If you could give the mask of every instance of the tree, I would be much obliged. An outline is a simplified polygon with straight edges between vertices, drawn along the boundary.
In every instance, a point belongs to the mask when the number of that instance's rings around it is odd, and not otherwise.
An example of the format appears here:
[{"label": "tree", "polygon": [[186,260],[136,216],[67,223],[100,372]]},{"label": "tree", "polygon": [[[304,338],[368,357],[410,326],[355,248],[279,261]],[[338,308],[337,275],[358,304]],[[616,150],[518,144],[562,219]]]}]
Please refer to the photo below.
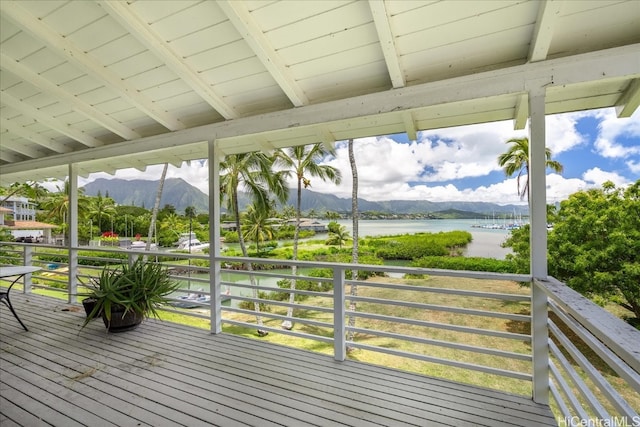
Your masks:
[{"label": "tree", "polygon": [[283,219],[288,220],[296,216],[296,210],[294,206],[290,205],[283,206],[283,207],[280,215]]},{"label": "tree", "polygon": [[[511,138],[505,144],[512,144],[507,151],[498,157],[498,165],[503,168],[508,178],[517,173],[517,182],[518,194],[522,200],[529,195],[529,141],[527,137],[520,138]],[[546,167],[558,173],[562,173],[563,167],[560,163],[551,159],[552,154],[550,148],[545,148],[546,163]],[[525,184],[521,184],[521,179],[526,176]]]},{"label": "tree", "polygon": [[193,220],[196,216],[196,210],[194,206],[189,206],[185,208],[185,215],[189,220],[189,238],[191,238],[191,234],[193,233]]},{"label": "tree", "polygon": [[[279,201],[284,202],[288,196],[288,189],[285,184],[283,173],[274,173],[272,169],[273,159],[261,152],[228,155],[220,164],[220,196],[226,200],[226,208],[234,217],[240,247],[244,257],[249,257],[241,228],[238,195],[239,187],[251,198],[256,209],[268,211],[270,207],[269,192],[273,192]],[[258,326],[258,336],[265,336],[268,332],[261,329],[263,325],[258,301],[254,301],[254,309]],[[248,261],[244,266],[249,273],[250,282],[252,286],[253,298],[257,300],[258,294],[254,277],[251,273],[253,267]]]},{"label": "tree", "polygon": [[[358,242],[359,228],[358,191],[358,176],[355,157],[353,147],[353,139],[349,139],[348,144],[349,157],[352,174],[352,221],[353,235],[352,258],[352,264],[358,264],[359,260],[358,254],[359,250]],[[356,301],[350,299],[349,304],[349,310],[351,313],[348,318],[348,326],[351,328],[355,328],[356,318],[354,314],[356,310]],[[357,297],[357,283],[351,283],[350,296],[352,297]],[[349,330],[346,338],[347,342],[352,342],[354,338],[354,332]],[[357,280],[358,276],[358,272],[354,269],[352,272],[352,280]]]},{"label": "tree", "polygon": [[340,215],[336,212],[331,211],[327,211],[325,215],[325,218],[331,221],[332,220],[336,220],[340,218]]},{"label": "tree", "polygon": [[103,217],[111,219],[116,215],[115,202],[114,200],[108,197],[103,197],[99,191],[97,196],[91,199],[90,210],[90,214],[92,218],[97,218],[98,228],[101,233],[102,231],[102,221]]},{"label": "tree", "polygon": [[180,216],[174,213],[166,214],[161,221],[161,230],[170,230],[174,242],[178,239],[183,230],[185,226]]},{"label": "tree", "polygon": [[344,225],[340,225],[336,223],[337,227],[335,227],[329,231],[329,236],[325,244],[332,245],[339,245],[340,248],[342,248],[342,245],[351,237],[350,234]]},{"label": "tree", "polygon": [[560,209],[554,221],[554,227],[549,236],[549,270],[552,275],[584,295],[615,302],[633,313],[640,320],[640,180],[626,188],[616,188],[612,182],[606,182],[601,189],[592,189],[575,193],[561,203]]},{"label": "tree", "polygon": [[36,182],[29,181],[24,183],[14,183],[10,185],[8,189],[4,188],[0,188],[0,194],[3,196],[0,200],[0,204],[4,202],[13,196],[25,197],[36,202],[41,199],[47,196],[50,193],[47,189]]},{"label": "tree", "polygon": [[258,255],[260,252],[260,242],[273,239],[273,234],[274,236],[272,225],[269,219],[269,211],[261,211],[253,205],[248,205],[246,214],[243,217],[242,229],[244,238],[248,240],[252,240],[256,242],[256,248]]},{"label": "tree", "polygon": [[[297,261],[301,211],[302,185],[306,188],[311,187],[311,178],[316,177],[322,180],[329,180],[337,184],[341,183],[341,175],[340,171],[329,165],[321,165],[320,163],[328,156],[334,156],[335,152],[333,149],[329,150],[325,149],[323,145],[319,143],[317,144],[291,147],[284,150],[278,150],[276,153],[276,164],[283,167],[285,176],[295,175],[297,185],[296,208],[296,219],[293,244],[293,252],[292,259]],[[289,306],[287,312],[287,316],[290,320],[293,314],[293,306],[295,295],[292,291],[289,300]],[[283,329],[291,329],[293,325],[289,319],[282,322]],[[291,279],[291,289],[295,291],[296,283],[296,279]],[[292,266],[292,276],[297,275],[297,265]]]},{"label": "tree", "polygon": [[[640,320],[640,180],[625,189],[615,187],[611,182],[604,183],[602,188],[577,192],[561,203],[558,213],[549,212],[553,227],[548,236],[548,273],[564,282],[570,287],[600,303],[610,301],[618,304],[633,313]],[[507,257],[515,262],[518,273],[529,273],[529,225],[518,230],[514,230],[505,245],[513,248],[514,254]]]},{"label": "tree", "polygon": [[[61,226],[64,235],[66,236],[67,224],[66,222],[70,206],[69,207],[70,197],[69,198],[70,189],[69,180],[64,181],[63,189],[57,186],[57,193],[50,193],[49,196],[44,199],[41,204],[42,209],[48,211],[46,218],[48,220],[53,220]],[[78,189],[77,200],[77,211],[78,219],[86,218],[88,213],[90,212],[90,201],[84,194],[84,189]]]}]

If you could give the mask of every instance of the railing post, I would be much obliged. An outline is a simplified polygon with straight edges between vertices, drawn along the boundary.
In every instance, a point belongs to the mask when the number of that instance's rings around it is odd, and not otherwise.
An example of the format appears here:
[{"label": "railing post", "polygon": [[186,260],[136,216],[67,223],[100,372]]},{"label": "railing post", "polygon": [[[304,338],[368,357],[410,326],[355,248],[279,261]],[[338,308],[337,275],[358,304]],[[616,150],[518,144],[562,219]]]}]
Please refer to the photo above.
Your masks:
[{"label": "railing post", "polygon": [[532,323],[531,321],[532,335],[533,379],[533,400],[538,403],[543,404],[549,404],[549,376],[548,317],[547,296],[533,278],[531,283],[532,293],[531,309],[532,315]]},{"label": "railing post", "polygon": [[214,140],[208,140],[209,184],[209,237],[210,243],[209,254],[210,296],[210,329],[212,334],[218,334],[222,332],[222,327],[221,278],[221,262],[219,258],[221,254],[220,245],[220,163],[221,153],[217,148]]},{"label": "railing post", "polygon": [[69,197],[67,222],[68,228],[68,240],[67,244],[68,258],[68,303],[77,303],[77,288],[79,268],[78,267],[78,176],[77,167],[74,163],[69,163],[68,168]]},{"label": "railing post", "polygon": [[345,270],[341,267],[335,267],[333,274],[333,288],[334,324],[334,359],[338,361],[344,361],[346,357],[345,317]]},{"label": "railing post", "polygon": [[[24,266],[32,266],[34,249],[29,246],[25,246],[23,254],[24,262]],[[31,293],[32,278],[32,274],[26,274],[23,278],[23,293]]]}]

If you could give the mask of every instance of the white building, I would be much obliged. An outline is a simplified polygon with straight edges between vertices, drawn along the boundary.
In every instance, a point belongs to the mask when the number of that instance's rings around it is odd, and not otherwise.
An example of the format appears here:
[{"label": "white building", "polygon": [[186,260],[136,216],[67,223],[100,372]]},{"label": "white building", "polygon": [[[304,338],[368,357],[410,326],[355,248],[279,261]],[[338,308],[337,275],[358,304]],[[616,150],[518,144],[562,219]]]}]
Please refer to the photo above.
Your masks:
[{"label": "white building", "polygon": [[28,243],[54,243],[52,236],[51,230],[58,226],[55,225],[36,221],[36,212],[35,205],[26,198],[22,197],[10,197],[0,202],[0,228],[7,228],[16,241]]}]

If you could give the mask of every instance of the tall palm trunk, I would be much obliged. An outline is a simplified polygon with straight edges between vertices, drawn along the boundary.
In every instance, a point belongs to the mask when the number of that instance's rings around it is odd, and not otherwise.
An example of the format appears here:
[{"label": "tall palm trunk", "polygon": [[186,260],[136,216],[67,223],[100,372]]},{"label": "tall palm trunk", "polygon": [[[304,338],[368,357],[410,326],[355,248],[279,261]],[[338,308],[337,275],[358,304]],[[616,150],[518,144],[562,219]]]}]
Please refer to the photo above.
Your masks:
[{"label": "tall palm trunk", "polygon": [[157,191],[151,218],[150,225],[148,233],[148,238],[145,246],[146,251],[150,251],[151,245],[153,238],[161,199],[163,188],[165,182],[166,176],[168,169],[168,163],[165,163]]},{"label": "tall palm trunk", "polygon": [[[358,255],[359,249],[358,238],[359,228],[358,230],[359,221],[358,198],[358,176],[355,158],[353,150],[353,139],[349,139],[348,144],[349,158],[352,174],[352,223],[353,231],[352,236],[353,240],[352,259],[352,264],[358,264]],[[350,314],[348,318],[348,328],[355,328],[356,319],[355,315]],[[354,332],[350,329],[347,334],[347,351],[351,350],[348,343],[353,341],[354,337]],[[351,283],[350,296],[357,297],[357,283]],[[349,304],[349,311],[354,314],[356,310],[356,301],[350,299]],[[351,278],[354,282],[358,277],[358,271],[353,269]]]},{"label": "tall palm trunk", "polygon": [[[298,245],[301,216],[301,196],[302,176],[298,176],[297,183],[296,215],[296,220],[294,232],[293,249],[292,260],[298,260]],[[293,328],[293,324],[291,320],[284,320],[280,326],[284,329],[290,330]],[[290,282],[290,290],[296,290],[296,279],[292,278]],[[293,315],[293,307],[289,306],[287,310],[287,318],[291,319]],[[295,300],[295,293],[291,292],[289,296],[289,304],[294,304]],[[292,276],[297,276],[297,266],[293,265],[291,269]]]},{"label": "tall palm trunk", "polygon": [[[231,196],[233,207],[235,214],[235,224],[238,235],[239,243],[243,257],[248,258],[248,253],[241,229],[239,209],[239,204],[237,191],[234,190]],[[259,295],[256,285],[255,278],[252,272],[252,264],[249,262],[245,262],[245,268],[249,276],[250,284],[252,287],[252,298],[257,299]],[[260,315],[260,304],[258,301],[254,301],[254,311],[256,314],[256,322],[258,326],[258,330],[257,332],[259,336],[265,336],[269,333],[262,329],[263,325],[262,317]]]}]

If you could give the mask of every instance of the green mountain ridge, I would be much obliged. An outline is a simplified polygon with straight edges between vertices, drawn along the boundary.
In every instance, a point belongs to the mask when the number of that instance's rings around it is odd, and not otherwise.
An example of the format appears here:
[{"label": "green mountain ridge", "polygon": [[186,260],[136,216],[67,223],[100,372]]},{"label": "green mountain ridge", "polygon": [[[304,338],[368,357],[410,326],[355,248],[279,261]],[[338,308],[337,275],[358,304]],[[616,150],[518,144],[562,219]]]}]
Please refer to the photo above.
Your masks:
[{"label": "green mountain ridge", "polygon": [[[528,215],[528,206],[510,205],[501,205],[485,202],[459,201],[435,202],[424,200],[393,200],[377,202],[359,199],[358,204],[360,212],[377,212],[387,214],[411,214],[438,213],[437,217],[454,218],[474,218],[469,213],[486,216],[506,214]],[[150,210],[153,206],[159,181],[141,180],[106,179],[102,178],[84,185],[85,195],[95,196],[100,192],[103,196],[107,195],[121,205],[140,206]],[[165,181],[160,206],[173,205],[178,213],[183,213],[186,207],[193,206],[198,213],[207,213],[209,209],[207,195],[181,178],[170,178]],[[319,193],[303,189],[301,210],[306,213],[313,209],[317,215],[322,215],[328,211],[349,214],[351,210],[351,199],[338,197],[332,194]],[[240,208],[244,210],[250,202],[246,196],[240,195]],[[295,190],[291,189],[287,204],[295,207]]]}]

